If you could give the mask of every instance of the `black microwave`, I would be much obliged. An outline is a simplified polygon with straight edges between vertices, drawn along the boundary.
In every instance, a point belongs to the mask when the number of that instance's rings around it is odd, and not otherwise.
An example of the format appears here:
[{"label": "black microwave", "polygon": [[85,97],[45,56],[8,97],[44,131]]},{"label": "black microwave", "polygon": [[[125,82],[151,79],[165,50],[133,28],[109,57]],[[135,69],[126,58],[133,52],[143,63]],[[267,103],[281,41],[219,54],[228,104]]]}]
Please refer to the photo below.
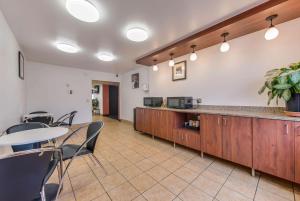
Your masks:
[{"label": "black microwave", "polygon": [[163,98],[161,97],[144,97],[144,106],[149,107],[161,107],[163,103]]},{"label": "black microwave", "polygon": [[183,109],[188,109],[193,108],[193,98],[191,97],[167,97],[167,106],[168,108]]}]

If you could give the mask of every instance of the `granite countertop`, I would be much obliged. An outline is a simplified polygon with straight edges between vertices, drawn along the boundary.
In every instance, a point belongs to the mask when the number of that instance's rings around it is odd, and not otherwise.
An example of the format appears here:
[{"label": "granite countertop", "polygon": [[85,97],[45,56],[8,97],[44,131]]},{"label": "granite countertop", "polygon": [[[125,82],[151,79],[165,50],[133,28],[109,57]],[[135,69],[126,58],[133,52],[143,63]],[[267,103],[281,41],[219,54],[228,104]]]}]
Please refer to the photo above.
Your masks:
[{"label": "granite countertop", "polygon": [[202,113],[209,114],[228,115],[246,117],[250,117],[261,118],[278,120],[299,121],[300,123],[300,118],[295,117],[291,117],[284,114],[284,108],[274,107],[263,107],[241,106],[200,106],[200,107],[192,109],[175,109],[163,107],[154,108],[150,107],[143,107],[141,108],[145,108],[157,110],[165,110],[184,113],[191,113],[200,114]]}]

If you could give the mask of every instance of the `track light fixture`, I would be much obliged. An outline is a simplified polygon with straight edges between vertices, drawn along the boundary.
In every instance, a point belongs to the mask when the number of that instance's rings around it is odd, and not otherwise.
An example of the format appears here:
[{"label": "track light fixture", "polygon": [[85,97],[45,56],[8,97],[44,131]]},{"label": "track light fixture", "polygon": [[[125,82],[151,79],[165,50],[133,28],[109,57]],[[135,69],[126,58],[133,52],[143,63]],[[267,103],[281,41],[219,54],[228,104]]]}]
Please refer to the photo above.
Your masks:
[{"label": "track light fixture", "polygon": [[153,68],[152,66],[153,70],[154,72],[155,70],[155,72],[159,70],[159,68],[157,64],[157,60],[155,58],[153,61]]},{"label": "track light fixture", "polygon": [[221,46],[220,47],[220,51],[224,53],[229,51],[230,50],[230,46],[226,39],[226,38],[229,34],[230,33],[226,32],[222,34],[221,33],[221,37],[223,37],[223,42]]},{"label": "track light fixture", "polygon": [[279,31],[273,24],[273,20],[279,16],[276,14],[274,15],[268,16],[266,19],[266,21],[270,22],[270,25],[265,34],[265,39],[268,40],[272,40],[278,37],[279,33]]},{"label": "track light fixture", "polygon": [[175,62],[173,58],[174,54],[175,53],[170,53],[169,67],[173,67],[175,64]]},{"label": "track light fixture", "polygon": [[198,58],[196,53],[195,52],[196,45],[193,45],[191,46],[192,50],[193,50],[191,55],[190,56],[190,60],[192,61],[196,61],[197,59]]}]

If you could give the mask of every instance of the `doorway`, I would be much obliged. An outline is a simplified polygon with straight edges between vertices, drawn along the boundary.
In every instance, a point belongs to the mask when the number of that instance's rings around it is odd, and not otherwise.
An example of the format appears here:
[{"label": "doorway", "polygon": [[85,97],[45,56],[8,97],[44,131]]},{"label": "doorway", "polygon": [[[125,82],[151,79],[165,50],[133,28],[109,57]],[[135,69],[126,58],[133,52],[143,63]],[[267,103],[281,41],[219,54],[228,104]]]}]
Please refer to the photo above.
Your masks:
[{"label": "doorway", "polygon": [[92,105],[93,121],[97,120],[103,116],[105,116],[114,119],[119,120],[119,83],[117,82],[113,82],[101,81],[93,80],[92,83]]}]

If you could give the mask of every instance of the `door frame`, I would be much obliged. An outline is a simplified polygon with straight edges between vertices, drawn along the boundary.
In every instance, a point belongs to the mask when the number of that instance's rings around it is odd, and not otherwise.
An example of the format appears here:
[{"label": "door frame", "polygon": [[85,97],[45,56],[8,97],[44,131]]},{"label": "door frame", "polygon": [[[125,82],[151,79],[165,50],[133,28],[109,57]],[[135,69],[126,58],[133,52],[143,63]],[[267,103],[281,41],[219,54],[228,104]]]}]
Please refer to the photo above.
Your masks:
[{"label": "door frame", "polygon": [[120,103],[120,82],[107,81],[97,80],[92,80],[91,83],[92,89],[93,87],[93,85],[96,84],[100,84],[104,85],[102,84],[109,85],[118,86],[118,119],[116,119],[120,121],[121,120],[120,117],[121,104]]}]

